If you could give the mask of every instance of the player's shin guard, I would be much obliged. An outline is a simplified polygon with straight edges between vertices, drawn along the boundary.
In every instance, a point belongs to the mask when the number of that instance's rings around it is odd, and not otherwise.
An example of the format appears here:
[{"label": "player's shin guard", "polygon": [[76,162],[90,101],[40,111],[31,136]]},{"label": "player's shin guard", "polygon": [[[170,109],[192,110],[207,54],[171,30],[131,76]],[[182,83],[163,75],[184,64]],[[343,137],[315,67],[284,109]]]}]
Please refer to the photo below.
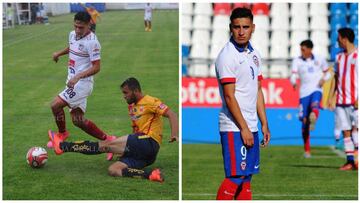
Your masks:
[{"label": "player's shin guard", "polygon": [[344,147],[347,158],[347,162],[350,163],[354,163],[354,145],[352,140],[351,137],[344,137]]},{"label": "player's shin guard", "polygon": [[139,178],[148,179],[149,177],[151,172],[147,170],[143,170],[131,168],[124,168],[126,169],[122,169],[122,176],[125,177]]},{"label": "player's shin guard", "polygon": [[309,137],[310,137],[309,129],[309,125],[307,124],[302,124],[302,135],[304,143],[304,148],[305,152],[310,152],[310,141]]},{"label": "player's shin guard", "polygon": [[61,142],[60,145],[61,150],[63,150],[63,152],[76,152],[89,155],[101,154],[103,152],[99,151],[99,144],[98,142],[82,141],[80,142]]},{"label": "player's shin guard", "polygon": [[84,123],[84,127],[83,130],[90,135],[96,138],[101,140],[105,140],[107,136],[106,133],[105,133],[100,129],[90,120],[86,119]]},{"label": "player's shin guard", "polygon": [[57,123],[58,130],[60,133],[64,133],[66,130],[65,114],[63,109],[62,109],[58,112],[53,112],[55,119],[56,125]]},{"label": "player's shin guard", "polygon": [[216,199],[219,200],[234,200],[235,194],[237,190],[238,186],[238,185],[229,179],[227,178],[226,177],[220,186],[218,190]]}]

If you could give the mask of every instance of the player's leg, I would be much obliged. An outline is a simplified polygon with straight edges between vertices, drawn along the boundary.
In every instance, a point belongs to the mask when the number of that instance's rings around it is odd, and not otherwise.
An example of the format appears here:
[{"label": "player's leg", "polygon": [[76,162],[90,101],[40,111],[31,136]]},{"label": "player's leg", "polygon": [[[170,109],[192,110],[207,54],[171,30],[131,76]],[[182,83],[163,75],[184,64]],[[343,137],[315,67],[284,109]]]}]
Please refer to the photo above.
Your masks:
[{"label": "player's leg", "polygon": [[335,149],[339,149],[344,148],[341,145],[340,141],[341,135],[341,124],[339,120],[340,119],[336,119],[336,114],[335,116],[335,120],[334,118],[335,122],[334,134],[335,140]]},{"label": "player's leg", "polygon": [[152,30],[151,17],[150,18],[148,22],[148,31],[151,32]]},{"label": "player's leg", "polygon": [[315,125],[317,120],[319,116],[320,104],[322,96],[322,93],[318,91],[315,92],[311,94],[310,108],[311,108],[309,116],[310,128],[310,130],[314,130],[315,129]]},{"label": "player's leg", "polygon": [[302,136],[304,144],[304,157],[307,158],[311,157],[310,148],[310,131],[309,126],[310,128],[308,117],[309,114],[311,109],[310,108],[310,96],[308,96],[306,97],[300,98],[300,99],[299,118],[302,123],[302,129],[301,127],[302,132]]},{"label": "player's leg", "polygon": [[[64,140],[69,136],[69,132],[66,129],[66,123],[65,118],[64,107],[68,106],[68,105],[67,101],[66,101],[58,95],[58,96],[55,97],[51,104],[51,109],[55,119],[56,124],[58,128],[58,133],[63,140]],[[49,140],[47,144],[48,149],[49,148],[52,148],[53,146],[51,141]],[[48,136],[50,136],[50,132],[51,130],[48,131]]]},{"label": "player's leg", "polygon": [[146,18],[144,21],[145,29],[145,31],[148,31],[148,24]]},{"label": "player's leg", "polygon": [[252,175],[248,175],[250,176],[245,176],[242,182],[242,183],[238,189],[235,196],[236,198],[236,200],[251,200],[252,198],[251,185],[251,181]]},{"label": "player's leg", "polygon": [[355,165],[358,165],[358,110],[356,109],[354,109],[352,115],[352,130],[351,132],[352,140],[354,144],[355,149],[354,154]]}]

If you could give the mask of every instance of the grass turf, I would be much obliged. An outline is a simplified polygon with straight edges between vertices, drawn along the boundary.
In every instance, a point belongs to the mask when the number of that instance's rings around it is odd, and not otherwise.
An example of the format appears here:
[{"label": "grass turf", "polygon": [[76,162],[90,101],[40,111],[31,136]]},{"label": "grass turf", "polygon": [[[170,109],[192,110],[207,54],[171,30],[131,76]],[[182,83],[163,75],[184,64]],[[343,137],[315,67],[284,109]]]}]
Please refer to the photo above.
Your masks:
[{"label": "grass turf", "polygon": [[[52,60],[52,53],[67,46],[68,35],[72,28],[73,14],[50,18],[50,25],[19,26],[14,29],[3,30],[3,199],[8,200],[61,200],[93,200],[97,199],[112,200],[178,199],[178,144],[171,144],[167,142],[170,132],[168,120],[164,118],[164,140],[156,161],[152,167],[162,167],[166,179],[165,183],[161,184],[139,179],[123,178],[115,178],[107,175],[107,168],[112,162],[105,161],[105,155],[89,156],[72,153],[56,156],[52,150],[48,150],[49,158],[47,165],[41,169],[33,169],[27,166],[25,158],[27,150],[33,146],[46,146],[48,129],[57,129],[50,108],[51,101],[65,86],[65,81],[67,74],[67,56],[63,56],[56,65]],[[95,86],[92,94],[88,99],[86,118],[93,120],[98,126],[109,134],[122,135],[131,133],[130,122],[127,112],[127,106],[118,87],[126,77],[134,76],[139,79],[144,93],[160,98],[165,103],[178,113],[178,11],[170,11],[164,10],[153,13],[153,32],[145,32],[143,22],[143,11],[113,11],[103,13],[96,32],[102,47],[101,58],[101,70],[95,77]],[[66,110],[67,127],[71,134],[68,140],[96,140],[79,129],[73,126]]]},{"label": "grass turf", "polygon": [[[338,156],[326,147],[313,147],[312,150],[313,157],[309,159],[302,158],[302,147],[292,146],[271,146],[260,150],[261,158],[260,173],[253,176],[252,183],[252,187],[253,199],[258,200],[358,200],[358,178],[357,171],[339,171],[338,169],[346,160]],[[183,155],[182,172],[182,183],[183,199],[188,200],[214,200],[216,197],[217,190],[224,177],[221,150],[221,146],[213,144],[185,144],[182,148]]]}]

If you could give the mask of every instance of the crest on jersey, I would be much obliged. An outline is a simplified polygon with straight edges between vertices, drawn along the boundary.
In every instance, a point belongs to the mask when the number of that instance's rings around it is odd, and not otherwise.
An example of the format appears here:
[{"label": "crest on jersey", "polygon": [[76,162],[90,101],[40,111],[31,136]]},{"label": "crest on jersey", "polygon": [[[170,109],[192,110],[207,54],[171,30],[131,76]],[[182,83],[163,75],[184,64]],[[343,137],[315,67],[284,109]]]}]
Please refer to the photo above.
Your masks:
[{"label": "crest on jersey", "polygon": [[259,67],[259,61],[257,56],[255,54],[253,57],[253,61],[256,66]]},{"label": "crest on jersey", "polygon": [[78,48],[81,52],[82,50],[83,52],[84,46],[83,44],[79,44]]},{"label": "crest on jersey", "polygon": [[240,165],[242,170],[245,170],[246,168],[246,162],[244,161],[242,161]]}]

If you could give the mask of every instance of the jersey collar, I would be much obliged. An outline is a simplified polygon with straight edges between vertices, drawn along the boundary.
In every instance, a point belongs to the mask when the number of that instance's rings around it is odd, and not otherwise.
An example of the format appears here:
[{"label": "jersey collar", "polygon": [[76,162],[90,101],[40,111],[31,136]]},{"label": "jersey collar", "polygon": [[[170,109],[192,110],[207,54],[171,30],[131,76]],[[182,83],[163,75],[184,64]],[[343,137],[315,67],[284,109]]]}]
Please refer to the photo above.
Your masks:
[{"label": "jersey collar", "polygon": [[232,36],[230,39],[230,41],[235,47],[239,52],[243,52],[249,50],[250,52],[254,51],[254,50],[249,40],[247,47],[242,46],[237,43],[233,38]]},{"label": "jersey collar", "polygon": [[[307,59],[301,56],[299,57],[304,61],[308,60]],[[315,55],[311,54],[311,60],[314,60],[314,56]]]}]

